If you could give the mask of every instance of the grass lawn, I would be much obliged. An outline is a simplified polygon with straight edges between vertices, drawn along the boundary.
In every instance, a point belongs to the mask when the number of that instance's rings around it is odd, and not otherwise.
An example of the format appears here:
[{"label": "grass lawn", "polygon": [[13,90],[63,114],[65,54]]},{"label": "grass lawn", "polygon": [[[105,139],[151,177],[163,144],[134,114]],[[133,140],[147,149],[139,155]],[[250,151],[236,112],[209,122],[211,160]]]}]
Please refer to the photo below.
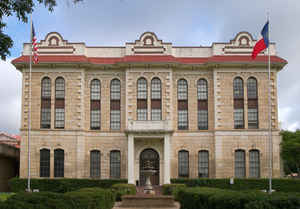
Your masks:
[{"label": "grass lawn", "polygon": [[0,193],[0,201],[4,201],[9,197],[15,194],[16,193]]}]

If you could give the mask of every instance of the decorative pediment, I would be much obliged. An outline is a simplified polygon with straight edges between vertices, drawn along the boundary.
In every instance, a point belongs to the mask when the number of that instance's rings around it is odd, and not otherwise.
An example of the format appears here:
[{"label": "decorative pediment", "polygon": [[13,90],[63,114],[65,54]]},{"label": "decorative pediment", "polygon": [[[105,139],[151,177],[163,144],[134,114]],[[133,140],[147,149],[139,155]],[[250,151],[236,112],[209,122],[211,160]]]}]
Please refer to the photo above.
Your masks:
[{"label": "decorative pediment", "polygon": [[235,54],[235,55],[239,54],[243,54],[248,55],[252,53],[253,48],[254,44],[255,46],[256,40],[254,40],[251,34],[247,32],[244,31],[237,34],[234,39],[229,42],[230,43],[225,44],[224,49],[223,47],[224,54]]},{"label": "decorative pediment", "polygon": [[152,32],[144,32],[140,37],[140,38],[133,43],[127,43],[127,44],[130,48],[131,51],[130,54],[137,55],[141,54],[144,55],[156,55],[160,54],[165,55],[167,50],[165,45],[172,45],[169,43],[163,43],[162,40],[159,40],[156,35]]},{"label": "decorative pediment", "polygon": [[63,39],[61,35],[59,33],[55,32],[51,32],[46,35],[45,39],[40,41],[38,48],[38,53],[41,54],[74,54],[72,53],[76,50],[75,49],[71,44],[68,44],[68,41]]}]

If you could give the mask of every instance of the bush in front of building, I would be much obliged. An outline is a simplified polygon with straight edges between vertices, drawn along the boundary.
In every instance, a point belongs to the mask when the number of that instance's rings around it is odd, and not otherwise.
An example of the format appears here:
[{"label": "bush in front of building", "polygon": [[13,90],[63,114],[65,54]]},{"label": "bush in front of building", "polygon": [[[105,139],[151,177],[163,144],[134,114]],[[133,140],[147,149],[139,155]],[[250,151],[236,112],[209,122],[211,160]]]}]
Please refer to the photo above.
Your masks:
[{"label": "bush in front of building", "polygon": [[111,188],[114,193],[115,193],[116,197],[116,201],[121,201],[122,199],[120,198],[124,195],[135,195],[136,193],[136,186],[132,184],[113,184]]},{"label": "bush in front of building", "polygon": [[84,188],[79,190],[65,193],[65,194],[49,192],[36,192],[32,193],[20,192],[13,196],[9,198],[1,205],[0,209],[82,209],[86,208],[91,209],[110,209],[113,207],[115,200],[115,196],[113,192],[109,189],[93,188]]},{"label": "bush in front of building", "polygon": [[163,195],[174,195],[172,196],[176,197],[178,192],[179,192],[179,190],[186,188],[186,185],[184,184],[164,184],[162,187],[162,191]]},{"label": "bush in front of building", "polygon": [[192,188],[187,188],[180,190],[177,194],[177,198],[181,205],[181,209],[246,209],[283,209],[281,208],[290,209],[299,208],[300,202],[300,197],[294,194],[288,193],[280,193],[276,192],[271,195],[258,191],[251,190],[247,191],[237,191],[220,189],[216,188],[198,187]]},{"label": "bush in front of building", "polygon": [[[191,179],[187,179],[181,178],[183,179],[171,179],[171,183],[174,184],[184,184],[189,187],[211,187],[224,189],[237,190],[264,190],[268,189],[269,185],[269,180],[267,179],[234,179],[234,184],[230,184],[230,179],[213,179],[203,178]],[[277,191],[284,192],[300,192],[300,179],[273,179],[272,182],[272,188]]]},{"label": "bush in front of building", "polygon": [[105,209],[111,209],[113,206],[115,202],[115,194],[110,189],[94,188],[84,188],[79,190],[65,193],[64,196],[65,197],[72,200],[73,208],[84,209],[82,208],[95,209],[100,209],[98,208]]},{"label": "bush in front of building", "polygon": [[[39,191],[44,191],[62,193],[78,190],[82,188],[93,187],[106,188],[110,188],[112,185],[120,183],[127,183],[127,179],[72,179],[63,178],[59,179],[31,179],[31,188],[34,189],[39,189]],[[27,179],[14,178],[9,180],[9,184],[11,191],[16,192],[18,192],[25,191],[27,187]]]}]

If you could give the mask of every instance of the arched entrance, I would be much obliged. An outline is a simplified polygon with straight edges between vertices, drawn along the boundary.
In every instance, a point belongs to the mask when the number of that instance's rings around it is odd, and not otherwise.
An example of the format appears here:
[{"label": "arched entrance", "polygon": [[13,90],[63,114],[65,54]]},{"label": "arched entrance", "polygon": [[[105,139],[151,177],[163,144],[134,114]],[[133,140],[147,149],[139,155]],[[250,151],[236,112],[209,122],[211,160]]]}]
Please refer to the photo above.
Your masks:
[{"label": "arched entrance", "polygon": [[145,184],[146,179],[144,174],[142,171],[150,164],[156,172],[150,179],[153,186],[154,185],[159,185],[159,169],[160,165],[159,160],[159,154],[153,149],[150,148],[143,150],[140,155],[140,164],[139,162],[140,168],[140,185],[142,186],[146,185]]}]

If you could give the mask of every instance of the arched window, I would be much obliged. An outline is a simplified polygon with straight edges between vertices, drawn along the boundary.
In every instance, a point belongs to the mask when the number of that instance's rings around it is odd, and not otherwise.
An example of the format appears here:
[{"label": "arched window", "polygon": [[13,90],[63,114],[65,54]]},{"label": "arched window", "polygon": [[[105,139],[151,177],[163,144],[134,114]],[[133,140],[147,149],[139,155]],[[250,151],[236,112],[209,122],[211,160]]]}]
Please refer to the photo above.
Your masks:
[{"label": "arched window", "polygon": [[113,130],[120,130],[121,122],[121,113],[120,109],[121,91],[121,87],[120,80],[116,79],[114,79],[111,81],[110,96],[110,128]]},{"label": "arched window", "polygon": [[240,129],[244,128],[244,93],[243,82],[242,78],[238,77],[234,79],[233,83],[233,87],[234,105],[234,128],[236,129]]},{"label": "arched window", "polygon": [[207,130],[208,128],[208,92],[207,81],[204,79],[199,79],[197,83],[197,88],[198,106],[198,129],[201,130]]},{"label": "arched window", "polygon": [[158,78],[153,78],[151,82],[151,120],[161,120],[162,118],[162,114],[161,107],[162,109],[161,91],[161,80]]},{"label": "arched window", "polygon": [[110,152],[110,178],[114,178],[119,179],[121,176],[121,156],[120,151],[116,150]]},{"label": "arched window", "polygon": [[245,151],[243,150],[236,150],[235,153],[235,177],[238,178],[242,178],[246,177],[246,168],[245,163],[246,165],[245,158]]},{"label": "arched window", "polygon": [[254,77],[250,77],[247,81],[247,87],[248,105],[248,128],[250,129],[254,129],[258,128],[258,106],[257,87],[257,81]]},{"label": "arched window", "polygon": [[185,150],[180,150],[178,153],[178,173],[179,177],[189,177],[189,152]]},{"label": "arched window", "polygon": [[55,84],[55,128],[64,128],[65,124],[65,82],[63,78],[61,77],[60,77],[56,79]]},{"label": "arched window", "polygon": [[91,106],[90,117],[90,128],[96,130],[96,129],[100,129],[101,125],[101,85],[99,80],[97,79],[95,79],[91,81],[90,88],[90,102]]},{"label": "arched window", "polygon": [[62,149],[55,149],[54,152],[54,177],[64,177],[64,150]]},{"label": "arched window", "polygon": [[188,85],[186,80],[184,79],[179,79],[177,85],[178,104],[178,129],[181,130],[187,130],[188,128]]},{"label": "arched window", "polygon": [[46,77],[42,79],[41,88],[41,128],[51,128],[51,82],[50,78]]},{"label": "arched window", "polygon": [[249,177],[252,178],[260,178],[260,154],[259,150],[250,150],[249,153]]},{"label": "arched window", "polygon": [[48,149],[41,149],[40,152],[40,177],[50,177],[50,150]]},{"label": "arched window", "polygon": [[147,120],[147,113],[148,115],[147,108],[147,80],[144,78],[139,78],[137,82],[137,120]]},{"label": "arched window", "polygon": [[208,178],[209,176],[209,152],[205,150],[201,150],[200,152],[199,150],[198,157],[198,175],[199,177],[203,177]]},{"label": "arched window", "polygon": [[101,154],[99,150],[92,150],[90,153],[90,177],[93,178],[100,178],[101,174]]}]

